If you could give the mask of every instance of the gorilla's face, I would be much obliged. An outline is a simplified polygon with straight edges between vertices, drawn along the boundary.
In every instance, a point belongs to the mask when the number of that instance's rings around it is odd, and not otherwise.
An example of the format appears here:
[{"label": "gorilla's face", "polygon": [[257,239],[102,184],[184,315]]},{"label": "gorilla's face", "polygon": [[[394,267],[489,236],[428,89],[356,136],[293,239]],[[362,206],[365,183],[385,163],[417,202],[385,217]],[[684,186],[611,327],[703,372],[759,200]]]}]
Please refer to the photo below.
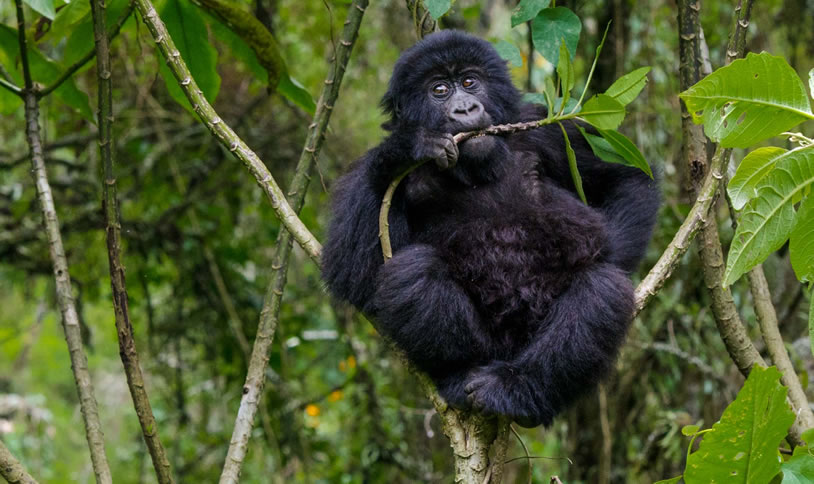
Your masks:
[{"label": "gorilla's face", "polygon": [[459,132],[476,130],[487,127],[492,124],[492,117],[487,109],[489,103],[485,84],[482,73],[475,69],[467,69],[462,72],[436,76],[427,83],[427,102],[431,103],[441,114],[440,118],[442,122],[441,131],[455,134]]},{"label": "gorilla's face", "polygon": [[385,112],[390,115],[390,120],[384,124],[385,129],[393,130],[408,126],[418,126],[443,133],[455,133],[483,128],[493,124],[501,124],[514,117],[520,103],[520,96],[512,83],[505,62],[488,42],[457,31],[442,31],[428,36],[403,54],[396,64],[389,88],[382,101]]}]

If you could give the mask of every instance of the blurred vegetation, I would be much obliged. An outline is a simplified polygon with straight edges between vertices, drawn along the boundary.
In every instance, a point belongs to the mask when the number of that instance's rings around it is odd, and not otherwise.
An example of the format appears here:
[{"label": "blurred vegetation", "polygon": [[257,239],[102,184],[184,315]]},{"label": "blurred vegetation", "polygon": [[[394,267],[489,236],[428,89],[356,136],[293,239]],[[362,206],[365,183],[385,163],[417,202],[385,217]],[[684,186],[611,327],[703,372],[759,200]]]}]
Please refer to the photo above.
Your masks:
[{"label": "blurred vegetation", "polygon": [[[220,472],[242,390],[247,360],[229,326],[225,302],[216,290],[203,246],[212,250],[249,341],[253,340],[280,223],[252,179],[175,98],[162,79],[163,63],[147,30],[132,15],[112,44],[116,152],[124,250],[131,314],[155,416],[179,482],[210,481]],[[245,482],[448,482],[452,463],[447,441],[414,377],[390,353],[370,325],[328,300],[315,265],[295,246],[262,404],[271,426],[257,425],[242,474]],[[533,459],[535,483],[557,474],[567,483],[650,482],[682,473],[688,440],[679,431],[686,424],[711,427],[743,383],[716,330],[696,253],[690,250],[663,290],[634,321],[615,371],[602,388],[556,421],[552,428],[520,431]],[[20,101],[0,89],[0,363],[0,438],[41,482],[90,482],[93,477],[55,298],[52,272],[23,137],[24,116]],[[118,355],[101,211],[101,167],[95,135],[96,78],[92,60],[63,91],[42,100],[41,123],[48,148],[46,158],[67,252],[113,474],[116,483],[155,482]],[[644,65],[652,66],[649,84],[629,109],[623,130],[663,175],[664,201],[660,220],[638,280],[660,255],[690,208],[681,158],[676,3],[616,1],[563,2],[583,20],[583,34],[574,66],[583,80],[605,25],[613,20],[591,91],[600,93],[620,75]],[[325,233],[329,185],[348,165],[382,137],[379,101],[399,52],[416,41],[414,22],[403,0],[384,0],[372,3],[365,14],[301,220],[319,237]],[[223,33],[219,20],[202,13],[217,67],[214,108],[263,159],[284,188],[290,180],[311,120],[307,104],[268,90],[262,70]],[[253,0],[252,12],[277,38],[288,75],[317,97],[348,6],[347,1]],[[747,40],[748,51],[784,55],[805,80],[814,63],[814,4],[809,0],[769,0],[756,4]],[[537,92],[553,68],[538,54],[529,58],[526,28],[509,28],[513,0],[457,1],[440,26],[468,30],[492,41],[507,40],[520,47],[524,63],[511,69],[517,86]],[[814,394],[808,383],[814,367],[807,334],[808,296],[796,279],[783,249],[765,263],[785,341],[812,402]],[[92,47],[89,17],[52,23],[26,7],[30,37],[60,72]],[[713,68],[723,65],[733,2],[706,1],[700,14]],[[740,281],[732,287],[735,303],[762,351],[747,285]],[[0,3],[0,43],[16,25],[13,2]],[[506,483],[525,478],[526,460],[506,464]],[[110,0],[111,19],[126,8],[125,0]],[[525,455],[521,445],[512,438],[508,457]],[[720,225],[725,246],[733,233],[728,223]],[[609,476],[601,471],[602,459],[611,463]],[[0,65],[13,67],[0,48]],[[60,8],[80,8],[77,0]]]}]

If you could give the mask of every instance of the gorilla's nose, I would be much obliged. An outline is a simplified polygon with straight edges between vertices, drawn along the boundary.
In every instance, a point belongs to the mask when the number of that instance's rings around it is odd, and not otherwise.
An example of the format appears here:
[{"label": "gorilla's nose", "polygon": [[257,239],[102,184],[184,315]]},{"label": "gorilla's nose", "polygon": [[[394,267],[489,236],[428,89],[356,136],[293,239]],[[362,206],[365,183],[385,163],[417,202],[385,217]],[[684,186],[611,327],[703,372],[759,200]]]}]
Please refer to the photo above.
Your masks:
[{"label": "gorilla's nose", "polygon": [[470,101],[458,103],[452,108],[452,117],[457,120],[463,121],[469,118],[479,118],[483,111],[483,107],[481,103],[477,101]]}]

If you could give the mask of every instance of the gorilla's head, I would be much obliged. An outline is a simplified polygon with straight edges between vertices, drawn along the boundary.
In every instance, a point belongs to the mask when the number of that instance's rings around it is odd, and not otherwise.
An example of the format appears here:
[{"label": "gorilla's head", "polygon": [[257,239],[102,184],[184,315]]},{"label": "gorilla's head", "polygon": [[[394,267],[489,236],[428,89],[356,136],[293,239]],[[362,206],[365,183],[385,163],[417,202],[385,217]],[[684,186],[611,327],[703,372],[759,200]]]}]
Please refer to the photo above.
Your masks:
[{"label": "gorilla's head", "polygon": [[396,64],[387,91],[380,104],[391,119],[382,126],[391,131],[401,126],[417,125],[437,131],[453,133],[468,131],[506,122],[514,117],[520,102],[520,95],[513,85],[505,62],[488,42],[459,31],[447,30],[431,34],[403,53]]}]

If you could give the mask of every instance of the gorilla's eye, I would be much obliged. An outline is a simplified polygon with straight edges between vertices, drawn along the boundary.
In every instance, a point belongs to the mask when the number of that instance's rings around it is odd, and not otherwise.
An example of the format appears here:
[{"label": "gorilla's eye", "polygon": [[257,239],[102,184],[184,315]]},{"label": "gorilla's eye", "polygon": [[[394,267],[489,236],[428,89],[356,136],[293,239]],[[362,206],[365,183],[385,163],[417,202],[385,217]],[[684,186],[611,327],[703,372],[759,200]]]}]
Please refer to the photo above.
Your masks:
[{"label": "gorilla's eye", "polygon": [[464,88],[468,88],[469,89],[474,87],[478,84],[476,79],[471,77],[468,77],[463,80],[461,84]]},{"label": "gorilla's eye", "polygon": [[434,96],[441,97],[448,95],[450,89],[448,85],[444,83],[438,83],[432,86],[432,92]]}]

